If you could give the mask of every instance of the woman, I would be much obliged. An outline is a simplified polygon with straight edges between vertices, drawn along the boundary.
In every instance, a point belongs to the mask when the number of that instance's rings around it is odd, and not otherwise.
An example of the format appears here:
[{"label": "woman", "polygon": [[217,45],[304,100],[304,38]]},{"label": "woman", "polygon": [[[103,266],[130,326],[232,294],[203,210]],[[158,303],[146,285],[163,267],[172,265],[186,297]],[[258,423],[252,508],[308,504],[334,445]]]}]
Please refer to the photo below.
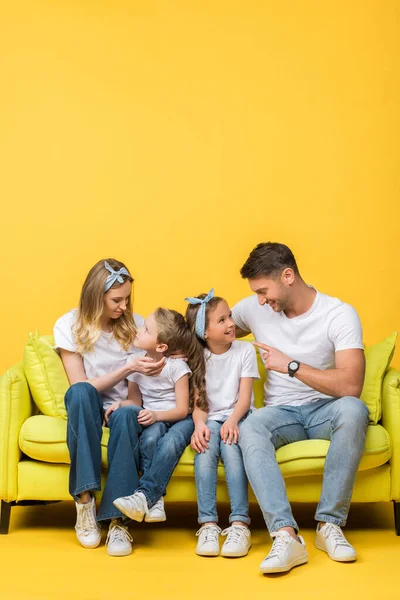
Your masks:
[{"label": "woman", "polygon": [[[126,378],[134,372],[149,375],[158,375],[164,367],[165,357],[156,362],[146,356],[133,345],[137,330],[143,323],[143,318],[132,313],[131,296],[133,279],[124,264],[114,259],[108,259],[97,262],[90,271],[83,286],[78,309],[74,309],[57,320],[54,329],[55,346],[60,354],[71,386],[64,397],[68,416],[67,439],[71,462],[69,488],[71,495],[75,498],[77,513],[76,532],[79,542],[86,548],[96,548],[101,542],[101,529],[96,520],[96,508],[93,492],[101,489],[101,437],[105,410],[115,401],[127,398],[128,387]],[[124,515],[112,504],[115,498],[129,494],[137,486],[138,472],[138,424],[131,407],[126,407],[115,412],[109,419],[110,436],[108,446],[108,479],[103,493],[97,521],[111,520],[106,543],[108,555],[121,556],[130,554],[132,549],[132,539],[122,519]]]}]

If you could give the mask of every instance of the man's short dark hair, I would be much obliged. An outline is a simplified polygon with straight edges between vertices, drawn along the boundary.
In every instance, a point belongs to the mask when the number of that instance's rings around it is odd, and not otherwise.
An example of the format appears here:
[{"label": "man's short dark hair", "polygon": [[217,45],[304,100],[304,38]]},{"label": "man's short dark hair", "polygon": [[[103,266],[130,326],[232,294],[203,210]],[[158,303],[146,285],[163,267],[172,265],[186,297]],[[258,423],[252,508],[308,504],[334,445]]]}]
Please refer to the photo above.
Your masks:
[{"label": "man's short dark hair", "polygon": [[291,250],[285,244],[268,242],[258,244],[252,251],[240,271],[242,278],[249,279],[255,279],[262,277],[278,276],[285,268],[291,268],[297,275],[299,273],[295,258]]}]

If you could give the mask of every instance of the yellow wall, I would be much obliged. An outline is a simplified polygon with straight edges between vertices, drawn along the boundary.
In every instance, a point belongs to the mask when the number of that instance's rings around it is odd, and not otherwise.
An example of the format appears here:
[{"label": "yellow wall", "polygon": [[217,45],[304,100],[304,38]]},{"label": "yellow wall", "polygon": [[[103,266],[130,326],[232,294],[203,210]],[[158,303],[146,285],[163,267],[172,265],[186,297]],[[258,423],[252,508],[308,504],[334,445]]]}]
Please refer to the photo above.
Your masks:
[{"label": "yellow wall", "polygon": [[[123,0],[96,2],[85,0],[17,0],[2,3],[0,25],[0,166],[1,371],[20,358],[29,331],[51,332],[55,318],[76,304],[83,279],[91,265],[102,257],[114,256],[126,262],[136,277],[136,311],[146,313],[159,304],[184,309],[183,298],[212,288],[233,303],[248,293],[247,283],[240,278],[239,269],[254,245],[260,241],[283,241],[293,249],[305,279],[321,290],[353,304],[361,315],[367,345],[400,328],[399,191],[398,142],[400,135],[398,112],[399,79],[398,0],[331,1]],[[400,352],[394,362],[400,367]]]}]

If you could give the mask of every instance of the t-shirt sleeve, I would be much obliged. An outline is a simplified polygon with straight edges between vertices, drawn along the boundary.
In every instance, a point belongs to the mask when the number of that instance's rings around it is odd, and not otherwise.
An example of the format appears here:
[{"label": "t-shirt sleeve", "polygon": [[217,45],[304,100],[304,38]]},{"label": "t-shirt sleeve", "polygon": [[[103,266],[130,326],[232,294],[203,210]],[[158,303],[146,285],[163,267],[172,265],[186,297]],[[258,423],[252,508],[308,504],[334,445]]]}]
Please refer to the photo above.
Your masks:
[{"label": "t-shirt sleeve", "polygon": [[244,331],[250,332],[251,330],[248,319],[248,298],[245,298],[237,303],[232,309],[232,317],[237,327],[238,327]]},{"label": "t-shirt sleeve", "polygon": [[56,323],[53,331],[55,344],[54,347],[56,349],[64,349],[71,352],[76,352],[77,348],[76,339],[72,329],[73,321],[68,314],[59,318]]},{"label": "t-shirt sleeve", "polygon": [[192,372],[187,364],[184,360],[178,359],[170,359],[170,377],[173,384],[180,380],[184,375],[189,374],[189,377],[192,373]]},{"label": "t-shirt sleeve", "polygon": [[242,352],[242,362],[241,377],[250,377],[256,379],[260,379],[260,375],[258,369],[257,361],[257,357],[255,349],[250,343],[244,342],[238,342],[243,344],[244,348]]},{"label": "t-shirt sleeve", "polygon": [[364,348],[362,340],[362,326],[358,315],[355,309],[350,304],[343,304],[340,309],[332,320],[329,330],[329,337],[334,344],[335,352],[350,349],[362,349]]}]

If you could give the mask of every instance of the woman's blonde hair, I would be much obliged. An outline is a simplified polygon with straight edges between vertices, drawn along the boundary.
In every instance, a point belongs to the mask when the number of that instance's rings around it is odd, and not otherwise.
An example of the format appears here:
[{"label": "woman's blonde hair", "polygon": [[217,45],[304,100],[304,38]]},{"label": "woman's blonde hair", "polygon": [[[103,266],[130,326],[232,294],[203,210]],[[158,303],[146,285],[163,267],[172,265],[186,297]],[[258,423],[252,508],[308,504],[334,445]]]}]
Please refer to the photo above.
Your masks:
[{"label": "woman's blonde hair", "polygon": [[[121,261],[109,258],[95,264],[89,272],[83,285],[79,302],[78,315],[74,328],[77,344],[77,353],[91,351],[101,334],[101,326],[100,322],[104,307],[104,300],[106,280],[110,273],[105,266],[106,262],[116,271],[125,266]],[[121,316],[111,321],[112,334],[125,351],[133,344],[137,330],[133,319],[131,297],[129,296],[126,309]],[[124,284],[127,281],[133,282],[133,278],[129,275],[121,275]],[[123,284],[115,281],[109,289],[115,289]]]},{"label": "woman's blonde hair", "polygon": [[200,410],[208,411],[208,404],[206,396],[205,371],[204,352],[196,337],[192,332],[188,324],[182,314],[174,310],[162,308],[157,308],[154,313],[155,318],[158,330],[157,339],[159,343],[168,345],[167,356],[173,352],[180,351],[186,355],[188,360],[188,364],[192,372],[189,382],[190,394],[190,408],[192,411],[196,398],[196,405]]}]

